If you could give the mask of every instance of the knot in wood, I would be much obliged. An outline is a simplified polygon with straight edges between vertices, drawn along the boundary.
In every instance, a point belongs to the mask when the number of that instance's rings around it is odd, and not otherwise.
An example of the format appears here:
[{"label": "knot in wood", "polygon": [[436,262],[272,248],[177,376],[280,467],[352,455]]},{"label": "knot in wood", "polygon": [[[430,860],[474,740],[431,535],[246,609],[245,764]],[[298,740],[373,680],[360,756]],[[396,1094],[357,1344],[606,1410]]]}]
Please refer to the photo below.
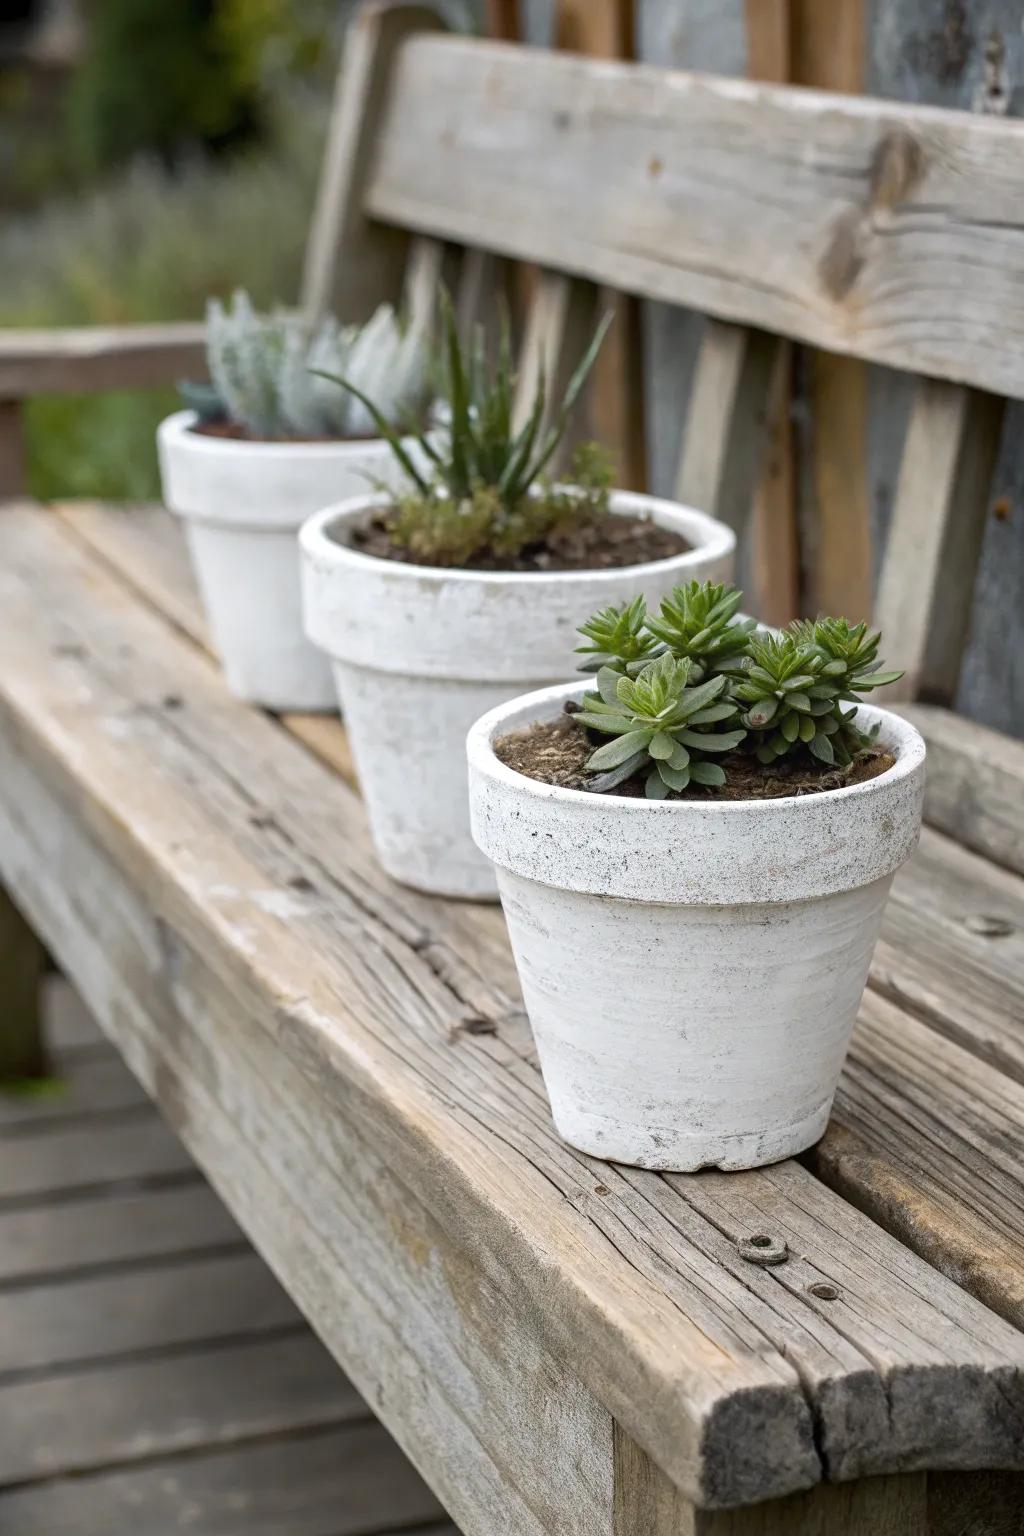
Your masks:
[{"label": "knot in wood", "polygon": [[773,1266],[785,1262],[789,1256],[787,1244],[784,1240],[765,1234],[758,1234],[739,1239],[736,1244],[739,1255],[747,1262],[763,1266]]},{"label": "knot in wood", "polygon": [[1015,925],[1011,920],[999,915],[980,913],[967,915],[963,921],[964,927],[971,933],[988,938],[1007,937],[1015,931]]}]

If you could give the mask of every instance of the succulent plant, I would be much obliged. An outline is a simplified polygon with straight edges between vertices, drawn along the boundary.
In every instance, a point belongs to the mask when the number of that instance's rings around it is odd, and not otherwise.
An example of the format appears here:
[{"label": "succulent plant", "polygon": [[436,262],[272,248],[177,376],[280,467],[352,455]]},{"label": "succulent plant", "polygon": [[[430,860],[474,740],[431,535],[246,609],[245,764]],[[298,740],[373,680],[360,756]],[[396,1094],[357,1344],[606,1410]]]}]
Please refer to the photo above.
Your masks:
[{"label": "succulent plant", "polygon": [[430,349],[424,329],[403,324],[389,305],[381,305],[363,326],[342,326],[328,316],[312,330],[301,316],[256,313],[246,293],[238,290],[227,308],[215,299],[207,304],[207,357],[210,376],[226,416],[257,438],[317,437],[348,438],[375,433],[375,419],[355,393],[342,392],[324,382],[324,371],[344,372],[361,390],[373,391],[380,414],[391,424],[421,419],[430,396]]},{"label": "succulent plant", "polygon": [[545,427],[549,385],[541,372],[527,421],[517,429],[512,418],[517,379],[512,364],[508,314],[502,313],[497,356],[492,365],[487,359],[480,330],[469,348],[461,342],[449,296],[442,292],[440,309],[442,330],[441,397],[448,409],[443,433],[418,435],[423,462],[415,463],[375,392],[343,369],[320,371],[362,404],[381,435],[386,438],[409,483],[409,494],[396,500],[398,515],[389,529],[395,542],[421,559],[442,565],[458,565],[485,551],[511,557],[530,544],[542,542],[558,524],[581,513],[592,516],[606,509],[609,472],[590,448],[576,461],[567,488],[556,491],[540,482],[563,438],[612,316],[605,315],[570,380],[550,426]]},{"label": "succulent plant", "polygon": [[634,678],[604,666],[597,673],[598,692],[585,694],[581,710],[573,717],[581,724],[615,739],[598,748],[585,763],[587,772],[597,775],[588,787],[605,793],[647,766],[646,797],[664,799],[672,790],[681,791],[692,782],[708,785],[722,785],[726,778],[721,766],[704,755],[726,752],[737,746],[747,733],[742,729],[723,732],[699,729],[737,718],[736,704],[725,696],[729,679],[723,673],[694,686],[692,682],[693,665],[688,658],[677,659],[667,651],[643,667]]},{"label": "succulent plant", "polygon": [[576,648],[586,658],[579,670],[597,672],[597,693],[587,693],[574,719],[591,729],[617,738],[596,750],[586,762],[590,789],[606,793],[648,766],[646,793],[656,799],[690,784],[721,785],[727,780],[722,767],[705,756],[742,748],[766,767],[803,752],[825,766],[847,766],[874,738],[856,727],[856,706],[862,694],[899,679],[901,671],[884,671],[877,657],[880,633],[842,619],[798,620],[779,633],[759,630],[755,620],[735,617],[742,595],[735,587],[695,581],[676,587],[655,616],[648,613],[644,597],[597,611],[579,630],[588,643]]},{"label": "succulent plant", "polygon": [[736,676],[734,695],[745,707],[742,720],[752,733],[758,760],[767,765],[802,748],[826,765],[848,766],[855,753],[870,743],[871,737],[855,727],[856,704],[863,693],[897,680],[903,672],[882,670],[876,658],[881,636],[863,623],[853,627],[844,619],[820,618],[795,622],[778,635],[750,636],[747,656]]}]

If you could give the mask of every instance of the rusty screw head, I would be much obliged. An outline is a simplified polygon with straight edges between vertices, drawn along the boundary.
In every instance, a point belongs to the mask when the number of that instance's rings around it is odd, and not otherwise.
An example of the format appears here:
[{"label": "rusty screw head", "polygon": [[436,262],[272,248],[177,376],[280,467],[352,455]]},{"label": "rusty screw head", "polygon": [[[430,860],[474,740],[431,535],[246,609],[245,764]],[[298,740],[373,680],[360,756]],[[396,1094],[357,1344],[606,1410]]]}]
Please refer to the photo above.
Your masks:
[{"label": "rusty screw head", "polygon": [[750,1263],[763,1266],[773,1266],[783,1263],[788,1257],[788,1247],[784,1240],[765,1234],[758,1234],[739,1239],[736,1246],[741,1258]]}]

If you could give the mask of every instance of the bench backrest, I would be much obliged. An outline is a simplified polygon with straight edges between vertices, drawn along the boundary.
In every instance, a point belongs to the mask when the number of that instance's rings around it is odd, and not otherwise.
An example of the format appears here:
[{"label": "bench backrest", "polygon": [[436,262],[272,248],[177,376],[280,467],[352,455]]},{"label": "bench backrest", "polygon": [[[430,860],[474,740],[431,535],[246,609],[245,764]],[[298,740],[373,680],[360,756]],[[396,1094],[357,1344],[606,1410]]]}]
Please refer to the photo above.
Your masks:
[{"label": "bench backrest", "polygon": [[701,311],[709,315],[681,439],[677,493],[744,531],[760,463],[777,340],[785,338],[919,374],[876,609],[890,660],[908,668],[904,694],[948,701],[955,692],[1005,395],[1024,394],[1024,122],[610,62],[448,35],[426,7],[369,5],[351,30],[321,203],[310,241],[304,297],[314,308],[332,303],[354,318],[397,291],[404,267],[408,301],[428,304],[452,246],[462,249],[459,312],[467,318],[485,302],[489,259],[508,256],[540,264],[525,327],[520,374],[528,391],[540,359],[556,370],[577,355],[595,284]]}]

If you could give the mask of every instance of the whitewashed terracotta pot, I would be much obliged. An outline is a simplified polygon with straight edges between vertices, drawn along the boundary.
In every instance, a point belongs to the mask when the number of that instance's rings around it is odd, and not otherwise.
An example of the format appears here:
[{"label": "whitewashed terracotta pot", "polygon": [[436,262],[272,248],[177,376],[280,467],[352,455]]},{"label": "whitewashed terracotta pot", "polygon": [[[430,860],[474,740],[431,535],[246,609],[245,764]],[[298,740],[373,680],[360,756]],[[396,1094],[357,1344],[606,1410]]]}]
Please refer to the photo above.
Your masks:
[{"label": "whitewashed terracotta pot", "polygon": [[183,411],[163,420],[157,432],[165,504],[183,519],[192,561],[215,648],[223,664],[227,685],[235,695],[275,710],[332,711],[338,706],[329,661],[306,640],[302,626],[297,532],[302,522],[318,509],[341,498],[363,494],[373,482],[392,483],[396,477],[394,457],[384,440],[281,442],[221,438],[194,432],[195,413]]},{"label": "whitewashed terracotta pot", "polygon": [[676,503],[618,491],[612,496],[613,513],[644,514],[678,531],[693,547],[676,557],[609,571],[518,573],[439,569],[370,557],[350,547],[351,533],[382,500],[373,494],[317,513],[301,530],[305,620],[308,637],[331,658],[378,855],[386,870],[400,881],[432,893],[491,900],[498,896],[493,868],[472,842],[466,791],[464,736],[479,714],[527,689],[565,679],[575,672],[576,627],[598,607],[643,593],[656,603],[679,581],[730,578],[736,541],[730,529],[703,514]]},{"label": "whitewashed terracotta pot", "polygon": [[492,711],[474,725],[467,740],[473,837],[497,867],[502,903],[557,1129],[566,1141],[597,1157],[662,1170],[741,1169],[779,1160],[812,1145],[824,1132],[894,872],[909,858],[918,840],[924,783],[924,742],[912,726],[889,712],[862,705],[861,725],[881,724],[880,742],[897,756],[893,767],[869,782],[819,794],[759,801],[654,801],[558,788],[529,779],[500,763],[490,744],[506,731],[553,717],[584,689],[577,684],[539,691]]}]

